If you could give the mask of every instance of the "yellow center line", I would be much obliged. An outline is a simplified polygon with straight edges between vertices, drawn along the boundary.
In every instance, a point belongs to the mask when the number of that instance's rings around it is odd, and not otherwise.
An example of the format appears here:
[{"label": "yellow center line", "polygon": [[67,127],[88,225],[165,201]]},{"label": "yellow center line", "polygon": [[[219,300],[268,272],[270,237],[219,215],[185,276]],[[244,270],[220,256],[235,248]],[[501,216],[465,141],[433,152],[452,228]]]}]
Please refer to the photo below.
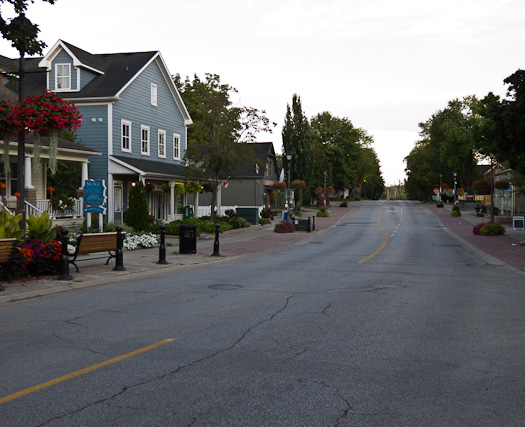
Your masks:
[{"label": "yellow center line", "polygon": [[380,209],[379,218],[379,225],[384,234],[384,241],[380,248],[370,255],[364,259],[358,262],[360,264],[365,262],[372,258],[380,252],[386,245],[388,241],[388,237],[387,234],[383,228],[381,224],[381,213],[383,208]]},{"label": "yellow center line", "polygon": [[7,396],[0,398],[0,404],[7,402],[31,393],[51,386],[84,374],[97,369],[111,364],[156,348],[175,340],[173,339],[167,339],[160,342],[134,351],[97,364],[91,366],[68,374],[41,384],[28,388]]}]

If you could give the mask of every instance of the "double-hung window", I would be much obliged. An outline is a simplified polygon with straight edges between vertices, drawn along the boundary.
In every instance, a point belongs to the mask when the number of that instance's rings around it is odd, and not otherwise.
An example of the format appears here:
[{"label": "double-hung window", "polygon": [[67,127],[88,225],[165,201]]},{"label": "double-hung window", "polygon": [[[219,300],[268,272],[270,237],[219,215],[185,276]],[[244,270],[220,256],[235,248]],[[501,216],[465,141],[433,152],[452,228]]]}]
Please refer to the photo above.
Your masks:
[{"label": "double-hung window", "polygon": [[166,131],[162,130],[158,130],[158,156],[161,157],[165,158],[166,156]]},{"label": "double-hung window", "polygon": [[173,134],[173,158],[176,160],[180,160],[181,158],[180,136],[179,134],[178,134]]},{"label": "double-hung window", "polygon": [[55,87],[57,91],[62,91],[71,90],[71,65],[66,63],[67,64],[55,64]]},{"label": "double-hung window", "polygon": [[122,120],[121,123],[121,150],[125,152],[132,152],[132,147],[131,132],[132,124],[131,122],[126,120]]},{"label": "double-hung window", "polygon": [[141,154],[146,155],[150,155],[150,130],[149,126],[146,126],[142,125],[141,128]]}]

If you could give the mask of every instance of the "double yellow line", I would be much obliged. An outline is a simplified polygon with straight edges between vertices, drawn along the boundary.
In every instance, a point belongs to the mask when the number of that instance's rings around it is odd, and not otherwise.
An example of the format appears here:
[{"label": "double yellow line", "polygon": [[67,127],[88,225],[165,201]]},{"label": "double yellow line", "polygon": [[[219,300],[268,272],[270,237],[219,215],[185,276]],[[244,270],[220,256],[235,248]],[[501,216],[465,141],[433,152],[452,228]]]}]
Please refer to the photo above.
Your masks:
[{"label": "double yellow line", "polygon": [[367,261],[372,258],[376,255],[381,251],[383,250],[386,245],[388,241],[388,237],[387,234],[383,228],[381,224],[381,213],[383,208],[380,209],[379,218],[379,225],[384,234],[384,241],[380,248],[377,250],[372,254],[357,263],[361,264]]},{"label": "double yellow line", "polygon": [[31,393],[51,386],[76,377],[92,371],[94,370],[111,364],[156,348],[175,340],[173,339],[167,339],[160,342],[131,352],[83,369],[71,373],[63,376],[38,385],[28,388],[4,397],[0,399],[0,404],[10,401]]}]

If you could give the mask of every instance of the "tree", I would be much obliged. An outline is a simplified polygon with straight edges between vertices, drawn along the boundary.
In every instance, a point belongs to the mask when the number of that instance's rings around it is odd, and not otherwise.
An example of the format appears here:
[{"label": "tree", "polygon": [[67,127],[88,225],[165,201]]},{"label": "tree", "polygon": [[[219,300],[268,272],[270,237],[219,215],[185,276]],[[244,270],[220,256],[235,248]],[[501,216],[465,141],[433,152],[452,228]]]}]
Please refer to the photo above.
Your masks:
[{"label": "tree", "polygon": [[489,110],[488,115],[494,124],[485,130],[484,135],[488,142],[489,148],[495,156],[499,162],[507,162],[510,167],[522,175],[525,175],[525,70],[518,70],[510,76],[505,79],[504,83],[509,85],[507,95],[510,99],[500,100],[491,93],[487,96],[486,100],[489,105]]},{"label": "tree", "polygon": [[146,194],[144,184],[139,180],[135,185],[131,187],[129,195],[129,205],[124,217],[125,217],[125,222],[135,230],[140,231],[147,229],[150,223],[150,219],[149,210],[146,198]]},{"label": "tree", "polygon": [[[3,38],[12,42],[12,46],[16,48],[21,53],[31,55],[36,54],[40,54],[47,45],[43,42],[36,39],[39,31],[38,26],[25,17],[25,12],[29,4],[34,2],[34,0],[0,0],[0,6],[5,3],[12,5],[15,12],[18,16],[12,19],[10,23],[5,22],[0,10],[0,32]],[[50,4],[54,4],[56,0],[41,0]]]},{"label": "tree", "polygon": [[264,112],[251,107],[241,107],[233,106],[230,97],[231,93],[236,93],[236,89],[226,84],[222,84],[218,75],[208,73],[203,81],[196,74],[191,82],[188,77],[183,84],[178,76],[174,79],[194,124],[188,128],[188,146],[184,159],[186,166],[187,179],[210,183],[213,190],[211,205],[211,214],[213,222],[219,186],[229,177],[233,177],[235,171],[241,166],[249,162],[253,162],[255,152],[254,147],[249,144],[255,141],[256,135],[260,132],[272,132],[272,125]]},{"label": "tree", "polygon": [[[313,142],[311,138],[309,123],[302,110],[301,99],[296,93],[292,98],[292,107],[288,104],[282,133],[283,153],[292,153],[291,168],[291,180],[299,179],[305,181],[307,188],[307,192],[312,192],[314,187],[313,178],[316,167]],[[285,155],[283,160],[286,171],[290,167]]]}]

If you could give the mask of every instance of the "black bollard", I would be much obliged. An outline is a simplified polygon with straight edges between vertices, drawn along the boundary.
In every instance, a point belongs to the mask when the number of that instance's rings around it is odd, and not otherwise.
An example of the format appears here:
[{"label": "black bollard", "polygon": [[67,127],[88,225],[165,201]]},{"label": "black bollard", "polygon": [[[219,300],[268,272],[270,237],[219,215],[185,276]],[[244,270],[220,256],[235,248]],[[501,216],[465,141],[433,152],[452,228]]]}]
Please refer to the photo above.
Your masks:
[{"label": "black bollard", "polygon": [[312,216],[312,230],[315,231],[315,216]]},{"label": "black bollard", "polygon": [[123,244],[122,229],[121,225],[116,227],[117,233],[117,248],[115,258],[116,256],[116,264],[113,270],[120,271],[124,271],[126,270],[123,263]]},{"label": "black bollard", "polygon": [[69,272],[69,267],[68,244],[68,229],[64,227],[61,230],[61,246],[60,271],[59,280],[70,280],[73,278]]},{"label": "black bollard", "polygon": [[310,233],[312,228],[311,227],[311,221],[310,217],[308,217],[308,221],[307,232]]},{"label": "black bollard", "polygon": [[215,234],[214,251],[212,255],[213,256],[215,256],[220,257],[219,248],[219,240],[220,224],[215,224]]},{"label": "black bollard", "polygon": [[166,256],[165,237],[165,230],[166,226],[165,224],[161,224],[160,229],[160,238],[159,255],[159,259],[157,263],[158,264],[169,264],[166,260]]}]

